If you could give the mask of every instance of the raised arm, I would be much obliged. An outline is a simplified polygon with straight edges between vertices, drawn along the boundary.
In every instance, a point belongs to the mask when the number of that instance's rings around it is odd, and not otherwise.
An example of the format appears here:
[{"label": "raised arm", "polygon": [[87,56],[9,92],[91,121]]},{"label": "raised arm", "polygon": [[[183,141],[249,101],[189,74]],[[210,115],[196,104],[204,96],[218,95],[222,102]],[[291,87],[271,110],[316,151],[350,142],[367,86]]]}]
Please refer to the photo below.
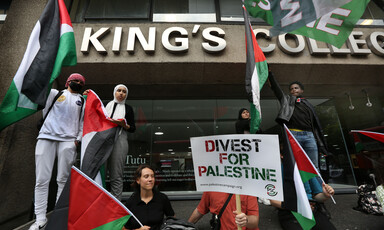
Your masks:
[{"label": "raised arm", "polygon": [[270,71],[269,70],[268,81],[269,79],[270,86],[278,100],[280,101],[284,95],[284,93],[281,88],[277,81],[276,80],[272,72]]}]

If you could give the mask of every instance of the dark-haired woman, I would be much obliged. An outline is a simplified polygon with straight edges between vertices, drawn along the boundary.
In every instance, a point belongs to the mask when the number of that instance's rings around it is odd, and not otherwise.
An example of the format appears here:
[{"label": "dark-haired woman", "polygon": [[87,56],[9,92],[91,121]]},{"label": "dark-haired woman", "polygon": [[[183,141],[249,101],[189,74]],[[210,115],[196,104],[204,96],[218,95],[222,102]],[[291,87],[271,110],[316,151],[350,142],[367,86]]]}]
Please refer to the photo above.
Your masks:
[{"label": "dark-haired woman", "polygon": [[130,218],[123,228],[123,230],[129,230],[133,229],[148,230],[148,229],[155,230],[159,230],[163,222],[164,216],[174,216],[175,214],[168,197],[164,194],[158,191],[154,188],[155,182],[155,172],[150,166],[146,165],[141,165],[136,171],[134,177],[134,185],[136,190],[131,196],[128,200],[126,204],[127,208],[133,213],[143,226],[140,225],[134,218]]}]

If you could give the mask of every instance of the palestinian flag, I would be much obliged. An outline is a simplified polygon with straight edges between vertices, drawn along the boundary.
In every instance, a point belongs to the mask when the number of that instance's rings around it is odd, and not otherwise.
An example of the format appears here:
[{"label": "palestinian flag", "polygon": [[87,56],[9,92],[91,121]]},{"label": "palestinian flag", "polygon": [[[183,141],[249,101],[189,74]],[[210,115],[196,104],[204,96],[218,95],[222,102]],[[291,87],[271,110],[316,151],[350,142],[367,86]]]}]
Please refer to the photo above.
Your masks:
[{"label": "palestinian flag", "polygon": [[284,171],[283,176],[284,206],[283,208],[290,210],[297,220],[303,229],[311,229],[316,224],[309,202],[303,183],[307,182],[310,179],[319,175],[313,164],[287,127],[284,124],[283,138],[284,136],[283,144],[284,142],[283,157],[283,167]]},{"label": "palestinian flag", "polygon": [[251,118],[250,131],[253,135],[260,127],[261,119],[260,92],[264,84],[268,77],[268,68],[267,64],[266,59],[261,49],[258,45],[257,41],[250,23],[248,19],[248,15],[245,7],[243,4],[243,11],[245,26],[246,54],[247,53],[246,65],[245,88],[251,105],[250,113],[251,111]]},{"label": "palestinian flag", "polygon": [[[81,149],[81,169],[84,174],[94,180],[98,174],[101,167],[109,157],[112,151],[117,131],[119,130],[118,125],[111,122],[101,101],[97,95],[91,90],[90,90],[87,97],[84,114],[83,135]],[[54,210],[49,219],[48,224],[46,229],[59,230],[67,229],[67,224],[69,224],[70,212],[70,194],[72,194],[72,185],[70,180],[68,180],[56,205]],[[82,197],[89,192],[81,193]],[[90,229],[88,228],[77,228],[80,229]],[[103,182],[99,181],[97,182],[100,184]]]},{"label": "palestinian flag", "polygon": [[70,184],[69,208],[68,215],[68,229],[71,230],[95,229],[100,230],[121,230],[124,225],[133,214],[119,201],[112,195],[98,184],[76,168],[72,166]]},{"label": "palestinian flag", "polygon": [[378,141],[384,143],[384,134],[382,133],[368,131],[358,130],[351,130],[352,133],[359,133],[369,137]]},{"label": "palestinian flag", "polygon": [[0,107],[0,130],[34,113],[45,106],[46,100],[53,81],[59,76],[62,66],[72,66],[77,64],[75,41],[72,25],[63,0],[49,0],[42,14],[31,33],[25,53],[21,63],[7,92]]},{"label": "palestinian flag", "polygon": [[97,176],[101,167],[109,157],[112,151],[117,132],[120,130],[117,124],[112,123],[100,99],[94,91],[90,90],[87,96],[87,102],[85,108],[84,115],[83,134],[81,150],[81,170],[87,175],[93,179]]}]

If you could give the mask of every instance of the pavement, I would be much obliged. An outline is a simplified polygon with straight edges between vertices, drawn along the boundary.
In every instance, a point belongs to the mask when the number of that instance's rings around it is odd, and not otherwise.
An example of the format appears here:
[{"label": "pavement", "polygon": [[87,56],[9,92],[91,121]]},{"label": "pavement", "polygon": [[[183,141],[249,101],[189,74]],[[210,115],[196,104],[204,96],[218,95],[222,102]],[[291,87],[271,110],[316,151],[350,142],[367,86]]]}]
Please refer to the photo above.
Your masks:
[{"label": "pavement", "polygon": [[[337,204],[333,204],[330,200],[326,202],[326,207],[330,212],[332,217],[331,222],[335,225],[336,229],[345,230],[384,230],[384,216],[377,216],[366,214],[352,209],[357,205],[357,194],[336,194],[334,198]],[[278,221],[277,212],[276,208],[264,205],[259,203],[259,211],[260,217],[259,230],[277,230],[281,229],[280,225]],[[176,201],[171,201],[173,207],[178,218],[187,220],[200,201],[198,200],[178,200]],[[195,225],[201,230],[210,230],[209,221],[211,217],[208,213]],[[34,222],[29,222],[15,229],[16,230],[28,230],[28,227]]]}]

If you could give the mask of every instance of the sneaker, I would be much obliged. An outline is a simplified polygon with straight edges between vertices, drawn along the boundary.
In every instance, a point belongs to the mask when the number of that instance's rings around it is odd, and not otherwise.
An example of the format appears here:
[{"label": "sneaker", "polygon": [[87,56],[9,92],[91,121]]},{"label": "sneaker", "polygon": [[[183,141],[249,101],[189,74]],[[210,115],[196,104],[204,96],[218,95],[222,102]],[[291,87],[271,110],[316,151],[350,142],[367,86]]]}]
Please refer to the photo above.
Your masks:
[{"label": "sneaker", "polygon": [[260,198],[259,196],[258,200],[260,204],[261,203],[265,205],[271,205],[269,200],[265,198]]},{"label": "sneaker", "polygon": [[263,204],[265,205],[269,205],[267,206],[271,205],[270,200],[268,199],[263,199]]},{"label": "sneaker", "polygon": [[44,221],[37,221],[30,226],[29,230],[39,230],[44,229],[47,223],[47,220],[42,220]]}]

